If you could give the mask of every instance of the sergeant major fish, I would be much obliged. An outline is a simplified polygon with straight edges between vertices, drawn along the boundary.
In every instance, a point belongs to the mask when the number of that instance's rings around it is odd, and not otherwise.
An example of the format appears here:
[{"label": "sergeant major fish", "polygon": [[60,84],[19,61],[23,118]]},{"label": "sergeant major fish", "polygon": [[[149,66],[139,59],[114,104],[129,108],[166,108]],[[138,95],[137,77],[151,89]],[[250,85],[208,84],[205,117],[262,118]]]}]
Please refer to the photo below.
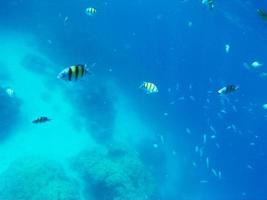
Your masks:
[{"label": "sergeant major fish", "polygon": [[156,93],[160,92],[159,91],[157,87],[154,83],[148,82],[144,82],[140,85],[139,89],[140,88],[146,91],[147,94]]},{"label": "sergeant major fish", "polygon": [[97,11],[96,8],[90,7],[88,8],[86,8],[85,13],[90,16],[94,16],[95,15]]},{"label": "sergeant major fish", "polygon": [[40,117],[32,121],[32,123],[36,124],[43,123],[50,121],[52,120],[47,117],[41,116],[43,117]]},{"label": "sergeant major fish", "polygon": [[80,78],[89,73],[89,71],[86,67],[86,66],[82,64],[78,64],[76,65],[71,66],[67,68],[66,68],[59,73],[57,77],[59,79],[61,79],[67,81],[78,80],[76,79]]},{"label": "sergeant major fish", "polygon": [[237,91],[239,88],[239,86],[231,85],[227,85],[229,86],[226,86],[222,88],[219,90],[218,91],[219,94],[227,94]]}]

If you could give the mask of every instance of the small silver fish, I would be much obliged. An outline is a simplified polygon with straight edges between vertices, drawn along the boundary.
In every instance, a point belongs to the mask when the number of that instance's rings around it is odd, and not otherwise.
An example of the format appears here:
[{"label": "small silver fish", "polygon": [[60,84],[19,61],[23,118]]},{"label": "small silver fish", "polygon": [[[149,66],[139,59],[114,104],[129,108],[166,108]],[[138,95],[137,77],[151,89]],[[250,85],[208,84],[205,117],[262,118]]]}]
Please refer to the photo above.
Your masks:
[{"label": "small silver fish", "polygon": [[211,124],[210,127],[209,127],[212,132],[216,134],[216,130],[215,129]]},{"label": "small silver fish", "polygon": [[206,161],[206,165],[208,169],[210,165],[209,162],[209,158],[207,156]]},{"label": "small silver fish", "polygon": [[222,178],[222,172],[220,171],[218,171],[218,177],[220,181]]},{"label": "small silver fish", "polygon": [[187,134],[191,134],[191,130],[188,128],[186,128],[186,132]]},{"label": "small silver fish", "polygon": [[208,183],[208,181],[203,179],[204,180],[200,180],[201,185],[202,184],[204,184]]},{"label": "small silver fish", "polygon": [[205,133],[203,136],[203,144],[206,144],[207,140],[207,135]]},{"label": "small silver fish", "polygon": [[211,171],[213,174],[213,175],[217,177],[218,175],[215,169],[213,168],[212,167]]},{"label": "small silver fish", "polygon": [[251,64],[251,67],[254,68],[258,68],[262,66],[263,66],[263,64],[257,61],[253,61]]},{"label": "small silver fish", "polygon": [[230,45],[228,44],[226,44],[225,47],[225,52],[228,53],[229,53],[230,49]]},{"label": "small silver fish", "polygon": [[197,154],[199,150],[199,146],[195,146],[195,151]]},{"label": "small silver fish", "polygon": [[7,95],[12,98],[13,96],[14,98],[14,90],[11,88],[9,87],[5,89]]},{"label": "small silver fish", "polygon": [[267,104],[263,104],[262,106],[264,110],[267,110]]}]

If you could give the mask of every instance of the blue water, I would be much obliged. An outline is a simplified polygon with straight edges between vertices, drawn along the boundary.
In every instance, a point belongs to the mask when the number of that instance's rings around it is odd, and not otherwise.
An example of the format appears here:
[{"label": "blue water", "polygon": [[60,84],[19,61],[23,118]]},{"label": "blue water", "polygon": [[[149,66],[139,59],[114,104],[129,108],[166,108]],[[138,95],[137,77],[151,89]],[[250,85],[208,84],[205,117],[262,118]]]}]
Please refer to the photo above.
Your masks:
[{"label": "blue water", "polygon": [[[146,200],[176,200],[253,199],[262,200],[267,199],[267,166],[266,155],[267,138],[266,134],[267,112],[263,107],[267,100],[266,86],[267,80],[266,36],[267,32],[267,23],[257,13],[257,9],[267,9],[267,3],[248,0],[215,1],[215,6],[211,11],[199,0],[139,1],[101,1],[97,0],[63,1],[12,0],[0,3],[0,109],[0,200],[95,200]],[[86,64],[94,74],[83,77],[79,81],[67,82],[57,79],[57,75],[61,70],[75,64]],[[157,84],[159,92],[155,94],[147,94],[138,87],[144,80]],[[231,84],[239,86],[237,91],[227,95],[219,95],[217,91],[221,88]],[[47,116],[53,120],[42,124],[32,124],[32,121],[41,116]],[[84,10],[89,7],[96,8],[97,12],[94,16],[87,15]],[[256,60],[262,65],[257,68],[250,65]],[[10,89],[15,93],[9,94],[6,89]],[[230,47],[227,52],[226,45]]]}]

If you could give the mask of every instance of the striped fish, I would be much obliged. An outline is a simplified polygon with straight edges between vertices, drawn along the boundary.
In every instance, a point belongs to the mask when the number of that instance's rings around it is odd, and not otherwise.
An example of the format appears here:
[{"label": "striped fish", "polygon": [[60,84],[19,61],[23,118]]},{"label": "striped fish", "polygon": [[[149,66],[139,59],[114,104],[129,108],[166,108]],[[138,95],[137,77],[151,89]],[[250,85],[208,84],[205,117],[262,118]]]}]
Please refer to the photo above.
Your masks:
[{"label": "striped fish", "polygon": [[226,86],[222,88],[219,90],[218,91],[219,94],[228,94],[236,91],[240,88],[237,86],[233,85],[229,85],[227,86]]},{"label": "striped fish", "polygon": [[90,7],[88,8],[86,8],[85,13],[90,16],[94,16],[95,15],[97,11],[96,8]]},{"label": "striped fish", "polygon": [[32,121],[32,123],[36,124],[43,123],[50,121],[52,120],[47,117],[41,116],[43,117],[40,117]]},{"label": "striped fish", "polygon": [[66,68],[59,73],[57,77],[59,79],[61,79],[67,81],[71,81],[76,80],[82,77],[88,73],[89,71],[86,67],[86,66],[82,64],[78,64],[76,65],[71,66],[67,68]]},{"label": "striped fish", "polygon": [[148,82],[143,82],[140,86],[140,88],[146,91],[148,95],[149,94],[154,93],[158,93],[159,91],[157,87],[154,83]]}]

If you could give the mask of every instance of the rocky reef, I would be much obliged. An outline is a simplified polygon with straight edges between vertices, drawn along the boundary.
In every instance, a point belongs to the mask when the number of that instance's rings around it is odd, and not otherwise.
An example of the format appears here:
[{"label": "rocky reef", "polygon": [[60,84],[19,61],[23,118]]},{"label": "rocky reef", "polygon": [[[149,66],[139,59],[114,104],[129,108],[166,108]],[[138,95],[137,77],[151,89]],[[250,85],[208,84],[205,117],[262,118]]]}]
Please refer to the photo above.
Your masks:
[{"label": "rocky reef", "polygon": [[24,158],[13,162],[0,176],[0,199],[7,200],[84,200],[146,200],[151,199],[155,188],[154,179],[148,170],[143,164],[139,158],[138,154],[126,148],[117,147],[103,148],[97,148],[93,150],[85,150],[76,156],[72,158],[68,162],[64,162],[64,168],[62,163],[47,158],[33,157]]},{"label": "rocky reef", "polygon": [[[113,147],[108,150],[98,151],[85,151],[81,153],[73,160],[72,165],[73,170],[76,171],[84,183],[84,188],[85,200],[90,198],[100,200],[141,200],[150,199],[154,190],[154,184],[152,176],[147,170],[138,157],[137,153],[121,148],[115,148]],[[91,196],[87,196],[88,193]]]},{"label": "rocky reef", "polygon": [[80,200],[79,187],[78,183],[67,176],[62,167],[58,162],[47,159],[34,157],[29,157],[18,160],[11,164],[7,170],[0,175],[0,199],[7,200]]}]

